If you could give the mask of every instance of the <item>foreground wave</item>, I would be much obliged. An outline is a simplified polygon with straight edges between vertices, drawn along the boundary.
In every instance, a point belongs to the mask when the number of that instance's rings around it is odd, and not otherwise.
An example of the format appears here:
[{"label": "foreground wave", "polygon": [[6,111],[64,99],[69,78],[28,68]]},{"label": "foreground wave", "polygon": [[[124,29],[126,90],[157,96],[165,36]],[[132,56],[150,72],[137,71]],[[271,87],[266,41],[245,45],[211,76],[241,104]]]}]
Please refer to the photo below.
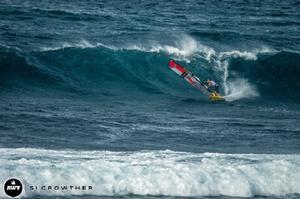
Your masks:
[{"label": "foreground wave", "polygon": [[[133,194],[138,195],[191,196],[218,196],[222,195],[231,196],[249,197],[257,195],[266,196],[274,195],[278,196],[294,194],[300,194],[300,155],[245,154],[194,153],[169,151],[149,151],[127,152],[93,151],[50,150],[29,148],[0,148],[1,155],[0,160],[1,166],[0,170],[1,182],[10,177],[17,177],[26,182],[26,186],[61,185],[90,185],[94,187],[92,191],[83,192],[78,190],[56,191],[26,191],[26,196],[38,194],[55,195],[79,195],[83,194],[108,196]],[[0,195],[5,196],[2,189]]]},{"label": "foreground wave", "polygon": [[186,96],[188,92],[191,97],[200,96],[194,90],[169,71],[167,64],[170,58],[176,59],[203,79],[210,78],[216,79],[222,86],[223,93],[227,95],[226,99],[230,101],[243,98],[248,98],[260,96],[265,99],[287,99],[300,100],[300,87],[297,79],[300,74],[300,69],[297,65],[300,61],[300,54],[296,52],[274,51],[267,49],[248,51],[240,51],[236,50],[219,52],[192,39],[188,38],[173,46],[169,45],[159,45],[147,47],[135,45],[123,47],[114,47],[101,44],[92,45],[87,40],[75,45],[66,44],[61,47],[43,49],[39,51],[23,52],[19,49],[14,49],[2,46],[0,48],[0,64],[1,68],[0,85],[4,88],[20,87],[29,89],[33,86],[69,90],[92,92],[96,93],[104,88],[113,92],[118,93],[125,88],[132,87],[136,88],[142,92],[155,92],[178,96]]}]

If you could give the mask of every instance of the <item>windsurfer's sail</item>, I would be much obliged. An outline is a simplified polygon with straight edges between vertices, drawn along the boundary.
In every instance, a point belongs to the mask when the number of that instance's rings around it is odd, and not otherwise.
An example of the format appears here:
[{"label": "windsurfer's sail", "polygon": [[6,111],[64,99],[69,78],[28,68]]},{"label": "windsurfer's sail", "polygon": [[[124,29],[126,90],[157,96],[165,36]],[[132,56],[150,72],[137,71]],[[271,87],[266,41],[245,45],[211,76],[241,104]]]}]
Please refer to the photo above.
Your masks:
[{"label": "windsurfer's sail", "polygon": [[210,100],[219,100],[223,99],[220,95],[215,92],[211,92],[208,88],[208,86],[204,84],[201,80],[192,73],[183,67],[178,64],[173,60],[170,60],[169,65],[170,68],[176,73],[182,77],[190,84],[200,91],[204,94],[208,96]]}]

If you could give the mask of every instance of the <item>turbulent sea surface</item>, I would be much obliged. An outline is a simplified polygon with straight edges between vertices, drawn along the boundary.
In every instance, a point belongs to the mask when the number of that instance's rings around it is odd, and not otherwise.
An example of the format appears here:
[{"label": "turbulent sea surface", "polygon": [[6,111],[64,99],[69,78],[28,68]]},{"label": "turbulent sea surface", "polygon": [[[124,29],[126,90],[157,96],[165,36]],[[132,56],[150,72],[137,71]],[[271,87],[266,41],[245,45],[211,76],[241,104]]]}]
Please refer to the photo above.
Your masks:
[{"label": "turbulent sea surface", "polygon": [[[0,198],[6,197],[2,186],[7,178],[19,178],[26,185],[22,198],[133,198],[155,199],[160,198],[300,198],[300,14],[300,3],[296,0],[278,1],[198,1],[194,0],[176,1],[155,0],[151,1],[133,1],[60,0],[46,1],[0,0]],[[169,59],[173,59],[203,79],[212,78],[221,85],[221,92],[227,97],[225,102],[212,102],[168,68]],[[94,190],[30,190],[30,186],[40,187],[46,185],[92,185]]]}]

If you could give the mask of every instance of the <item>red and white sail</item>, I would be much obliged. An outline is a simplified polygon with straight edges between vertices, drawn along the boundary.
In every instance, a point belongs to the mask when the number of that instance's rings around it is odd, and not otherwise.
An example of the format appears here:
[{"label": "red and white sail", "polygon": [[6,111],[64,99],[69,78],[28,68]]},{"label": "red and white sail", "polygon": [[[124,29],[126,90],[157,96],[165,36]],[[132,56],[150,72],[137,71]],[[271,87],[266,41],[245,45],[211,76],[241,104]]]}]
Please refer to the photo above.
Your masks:
[{"label": "red and white sail", "polygon": [[207,91],[207,87],[201,82],[199,78],[194,75],[183,67],[178,64],[173,60],[170,60],[169,65],[170,68],[176,73],[182,77],[190,84],[203,93],[205,93]]}]

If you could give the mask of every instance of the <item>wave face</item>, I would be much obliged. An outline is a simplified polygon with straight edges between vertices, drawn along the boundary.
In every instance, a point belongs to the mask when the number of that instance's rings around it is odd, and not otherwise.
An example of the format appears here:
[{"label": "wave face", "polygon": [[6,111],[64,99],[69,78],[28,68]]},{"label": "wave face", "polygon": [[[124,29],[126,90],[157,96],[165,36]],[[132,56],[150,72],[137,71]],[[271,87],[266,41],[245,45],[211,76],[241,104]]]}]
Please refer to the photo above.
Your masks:
[{"label": "wave face", "polygon": [[[1,180],[14,176],[26,180],[26,186],[63,185],[90,185],[94,187],[92,191],[86,191],[88,195],[108,196],[125,195],[182,196],[236,196],[241,197],[264,196],[278,196],[300,194],[300,155],[244,154],[195,153],[168,151],[113,152],[107,151],[64,151],[24,148],[11,149],[7,148],[0,148],[1,154],[0,160],[2,167],[0,168]],[[71,195],[83,194],[83,191],[43,191],[39,189],[34,191],[26,190],[26,197],[38,194]],[[0,193],[4,197],[3,189]]]},{"label": "wave face", "polygon": [[299,53],[293,52],[286,52],[282,51],[269,56],[263,55],[259,56],[255,61],[250,61],[239,59],[232,60],[231,66],[232,70],[239,75],[247,76],[250,82],[254,82],[260,90],[262,94],[267,95],[271,95],[276,96],[282,98],[299,99],[300,95],[300,88],[299,79],[300,69],[299,64],[300,60]]},{"label": "wave face", "polygon": [[197,92],[178,77],[168,67],[168,62],[171,57],[192,71],[203,80],[211,77],[219,82],[228,101],[244,98],[251,98],[260,96],[264,99],[299,100],[300,86],[297,78],[300,74],[300,54],[296,52],[276,51],[265,48],[257,49],[250,51],[241,51],[235,50],[219,52],[198,42],[189,36],[185,36],[171,45],[164,45],[158,44],[146,45],[108,46],[100,43],[92,44],[86,41],[82,41],[77,44],[64,44],[60,47],[50,48],[44,48],[38,51],[22,52],[21,50],[4,47],[0,47],[0,61],[1,71],[0,82],[3,88],[20,87],[32,90],[31,86],[46,87],[67,91],[98,93],[109,92],[124,93],[124,87],[129,93],[133,88],[141,93],[162,93],[174,96],[184,96],[189,95],[193,98],[199,96]]}]

